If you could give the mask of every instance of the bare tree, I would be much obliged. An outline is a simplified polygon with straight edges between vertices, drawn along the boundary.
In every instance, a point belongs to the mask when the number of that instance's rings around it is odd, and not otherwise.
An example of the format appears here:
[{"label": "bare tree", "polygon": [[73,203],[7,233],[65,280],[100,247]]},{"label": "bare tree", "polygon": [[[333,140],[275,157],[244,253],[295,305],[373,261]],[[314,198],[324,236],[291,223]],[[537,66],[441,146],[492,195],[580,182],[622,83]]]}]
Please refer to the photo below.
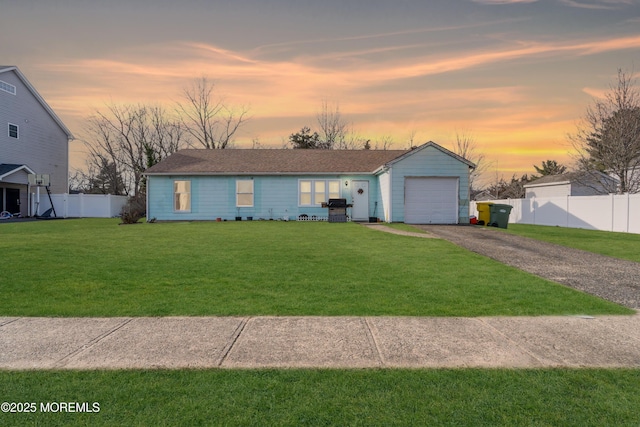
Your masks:
[{"label": "bare tree", "polygon": [[120,174],[114,163],[109,163],[105,157],[98,159],[103,162],[100,167],[95,160],[87,165],[87,171],[79,170],[74,171],[70,176],[70,191],[75,191],[87,194],[101,194],[124,195],[128,194],[121,172]]},{"label": "bare tree", "polygon": [[[162,108],[142,105],[112,105],[107,105],[106,111],[97,111],[87,122],[85,145],[89,149],[88,166],[88,174],[113,174],[111,182],[116,183],[120,180],[124,181],[124,194],[137,194],[144,189],[143,171],[185,145],[184,139],[185,133],[180,123],[169,118]],[[121,186],[112,186],[118,190]]]},{"label": "bare tree", "polygon": [[338,102],[330,106],[327,100],[322,100],[321,109],[316,117],[319,128],[319,135],[321,143],[319,148],[332,149],[346,149],[346,140],[348,125],[341,114]]},{"label": "bare tree", "polygon": [[193,143],[207,149],[226,149],[232,141],[236,133],[248,119],[248,110],[245,106],[235,109],[225,105],[223,98],[217,96],[214,90],[216,86],[205,77],[193,81],[183,92],[184,102],[177,105],[177,109],[183,125],[193,139]]},{"label": "bare tree", "polygon": [[410,132],[408,140],[409,144],[409,148],[407,149],[413,149],[411,148],[417,147],[416,140],[416,139],[418,132],[416,129],[412,129]]},{"label": "bare tree", "polygon": [[394,140],[392,136],[388,135],[384,135],[380,137],[379,138],[379,139],[375,141],[374,149],[377,150],[389,150],[394,143]]},{"label": "bare tree", "polygon": [[477,142],[473,134],[465,130],[456,130],[456,139],[454,143],[452,151],[456,154],[470,161],[477,166],[470,173],[469,180],[470,186],[472,190],[477,190],[479,178],[482,174],[486,172],[490,165],[486,160],[484,153],[480,152]]},{"label": "bare tree", "polygon": [[505,180],[504,177],[496,178],[496,181],[489,185],[486,190],[497,199],[516,199],[525,197],[525,191],[524,187],[530,180],[527,174],[518,177],[514,174],[509,181]]},{"label": "bare tree", "polygon": [[[602,99],[595,99],[588,108],[575,134],[569,136],[575,150],[579,169],[584,172],[583,176],[584,184],[589,186],[602,193],[640,193],[640,91],[632,74],[619,69],[616,82],[610,86],[609,90]],[[602,179],[605,174],[615,179]]]},{"label": "bare tree", "polygon": [[[181,121],[170,117],[163,108],[156,107],[149,107],[149,120],[152,128],[153,142],[152,146],[158,157],[156,163],[182,148],[188,144],[188,137],[186,129]],[[148,168],[153,164],[147,164]]]}]

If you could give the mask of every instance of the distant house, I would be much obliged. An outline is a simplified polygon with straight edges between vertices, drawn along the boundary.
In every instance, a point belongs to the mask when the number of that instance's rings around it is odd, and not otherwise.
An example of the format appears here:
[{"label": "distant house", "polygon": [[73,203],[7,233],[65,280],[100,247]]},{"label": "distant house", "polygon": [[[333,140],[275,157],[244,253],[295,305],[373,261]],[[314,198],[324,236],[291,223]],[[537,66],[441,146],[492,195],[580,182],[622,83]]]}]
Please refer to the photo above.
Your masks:
[{"label": "distant house", "polygon": [[319,150],[297,149],[236,149],[214,150],[193,149],[181,150],[147,170],[147,217],[159,220],[225,220],[237,217],[259,219],[325,219],[329,214],[322,204],[333,198],[344,198],[352,206],[347,214],[355,221],[364,221],[374,217],[390,222],[455,224],[469,222],[469,172],[474,164],[433,142],[429,142],[411,150]]},{"label": "distant house", "polygon": [[30,215],[29,194],[37,190],[29,184],[28,174],[48,175],[50,180],[50,190],[54,193],[66,193],[68,189],[68,171],[69,141],[74,138],[71,133],[18,68],[14,66],[0,66],[0,210]]},{"label": "distant house", "polygon": [[483,201],[494,200],[497,198],[488,190],[480,190],[482,191],[477,191],[475,195],[471,196],[474,201]]},{"label": "distant house", "polygon": [[609,193],[605,187],[611,187],[611,185],[605,186],[602,182],[613,182],[614,179],[604,174],[599,174],[597,178],[583,172],[572,172],[563,174],[544,176],[529,183],[524,185],[525,191],[525,198],[531,198],[571,196],[586,196],[606,194]]}]

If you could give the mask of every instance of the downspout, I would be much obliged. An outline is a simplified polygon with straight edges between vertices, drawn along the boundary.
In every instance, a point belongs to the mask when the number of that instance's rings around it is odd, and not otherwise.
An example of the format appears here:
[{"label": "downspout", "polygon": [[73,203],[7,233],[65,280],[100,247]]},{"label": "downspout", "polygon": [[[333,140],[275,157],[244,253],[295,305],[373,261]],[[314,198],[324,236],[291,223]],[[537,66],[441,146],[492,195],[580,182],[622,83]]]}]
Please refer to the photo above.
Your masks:
[{"label": "downspout", "polygon": [[32,199],[30,191],[31,189],[31,185],[28,181],[27,186],[27,209],[28,209],[27,213],[27,217],[31,217],[32,205]]},{"label": "downspout", "polygon": [[388,171],[389,175],[389,190],[388,188],[389,195],[388,193],[389,206],[388,210],[389,218],[387,218],[387,222],[391,223],[392,221],[393,223],[393,192],[392,190],[393,186],[392,171],[392,167],[389,167]]},{"label": "downspout", "polygon": [[610,231],[614,232],[615,218],[615,194],[613,193],[611,193],[611,229]]},{"label": "downspout", "polygon": [[145,202],[146,218],[146,222],[149,222],[151,218],[150,219],[149,204],[150,183],[150,178],[151,177],[147,176],[146,183]]},{"label": "downspout", "polygon": [[630,194],[631,193],[627,192],[627,211],[626,220],[627,218],[626,225],[626,230],[627,234],[629,232],[630,224]]}]

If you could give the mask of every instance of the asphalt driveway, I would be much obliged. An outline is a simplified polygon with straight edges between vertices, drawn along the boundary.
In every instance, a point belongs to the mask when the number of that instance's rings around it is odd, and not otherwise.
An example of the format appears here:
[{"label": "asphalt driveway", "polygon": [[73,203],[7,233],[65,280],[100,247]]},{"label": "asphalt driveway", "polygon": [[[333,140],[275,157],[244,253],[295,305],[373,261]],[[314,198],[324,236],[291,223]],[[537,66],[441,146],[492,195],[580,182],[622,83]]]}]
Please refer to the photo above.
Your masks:
[{"label": "asphalt driveway", "polygon": [[573,288],[617,303],[632,309],[640,310],[640,263],[618,259],[511,234],[490,227],[459,225],[419,225],[417,227],[433,235],[447,240],[464,248],[536,275]]}]

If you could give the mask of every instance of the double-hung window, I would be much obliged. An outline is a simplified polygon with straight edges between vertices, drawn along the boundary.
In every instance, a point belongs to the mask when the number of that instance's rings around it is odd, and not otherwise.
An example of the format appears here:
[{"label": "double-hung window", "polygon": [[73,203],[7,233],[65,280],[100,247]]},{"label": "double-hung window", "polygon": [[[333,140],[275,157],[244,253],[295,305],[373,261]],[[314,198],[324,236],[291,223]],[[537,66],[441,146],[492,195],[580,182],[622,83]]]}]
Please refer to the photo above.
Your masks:
[{"label": "double-hung window", "polygon": [[340,180],[299,180],[299,206],[317,206],[331,198],[340,198]]},{"label": "double-hung window", "polygon": [[184,180],[175,180],[174,183],[174,210],[177,212],[191,212],[191,182]]},{"label": "double-hung window", "polygon": [[254,207],[254,180],[236,180],[236,207]]}]

